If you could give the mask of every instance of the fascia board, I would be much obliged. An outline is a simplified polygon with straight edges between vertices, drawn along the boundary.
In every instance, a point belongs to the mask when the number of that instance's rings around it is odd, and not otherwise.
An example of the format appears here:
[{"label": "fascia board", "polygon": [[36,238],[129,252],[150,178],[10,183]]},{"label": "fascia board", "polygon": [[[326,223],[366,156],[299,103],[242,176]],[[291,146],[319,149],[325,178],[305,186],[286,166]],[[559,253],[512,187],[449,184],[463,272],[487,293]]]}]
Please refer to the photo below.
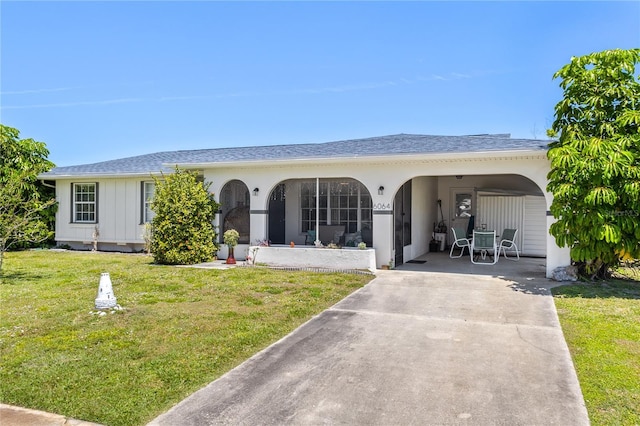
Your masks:
[{"label": "fascia board", "polygon": [[277,166],[290,165],[312,164],[316,165],[323,164],[358,163],[376,163],[394,161],[426,161],[450,161],[500,159],[510,158],[537,157],[542,159],[546,159],[546,151],[536,150],[512,150],[508,151],[497,151],[449,153],[409,154],[377,155],[379,156],[324,157],[304,158],[261,160],[217,162],[179,163],[164,163],[163,166],[168,167],[177,167],[191,169],[244,167],[267,166],[273,165]]},{"label": "fascia board", "polygon": [[[157,171],[155,172],[125,173],[89,173],[67,174],[45,175],[38,175],[37,179],[42,180],[48,180],[53,181],[57,180],[82,179],[86,178],[99,179],[116,178],[120,179],[125,178],[134,178],[145,177],[149,178],[159,176],[163,176],[161,172]],[[165,173],[171,173],[169,170]]]}]

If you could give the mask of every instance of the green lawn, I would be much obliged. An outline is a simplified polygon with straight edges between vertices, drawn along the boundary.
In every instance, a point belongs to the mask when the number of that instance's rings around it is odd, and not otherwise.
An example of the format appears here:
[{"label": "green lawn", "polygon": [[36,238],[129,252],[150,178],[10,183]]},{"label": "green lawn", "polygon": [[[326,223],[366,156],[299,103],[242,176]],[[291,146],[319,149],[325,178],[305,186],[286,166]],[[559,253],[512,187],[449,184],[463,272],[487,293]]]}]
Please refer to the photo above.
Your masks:
[{"label": "green lawn", "polygon": [[[147,256],[80,252],[26,251],[7,253],[0,283],[0,400],[5,403],[43,410],[109,425],[128,425],[144,424],[176,403],[291,331],[314,315],[334,304],[369,281],[373,276],[276,271],[260,268],[238,268],[230,270],[207,270],[153,265]],[[101,316],[95,312],[94,305],[101,272],[109,272],[117,302],[125,309]]]},{"label": "green lawn", "polygon": [[605,283],[585,283],[558,287],[553,289],[557,309],[564,334],[572,356],[586,404],[590,419],[593,425],[640,425],[640,282],[629,280],[612,280]]}]

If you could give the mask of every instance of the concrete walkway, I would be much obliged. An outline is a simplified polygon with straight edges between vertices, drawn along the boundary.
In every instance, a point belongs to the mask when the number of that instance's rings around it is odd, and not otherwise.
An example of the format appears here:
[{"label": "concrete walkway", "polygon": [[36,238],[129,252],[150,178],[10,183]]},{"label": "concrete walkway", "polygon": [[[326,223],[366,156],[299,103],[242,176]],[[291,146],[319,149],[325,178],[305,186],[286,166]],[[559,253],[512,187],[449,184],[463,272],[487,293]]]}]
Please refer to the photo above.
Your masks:
[{"label": "concrete walkway", "polygon": [[99,424],[75,419],[51,413],[4,404],[0,404],[0,425],[5,426],[100,426]]},{"label": "concrete walkway", "polygon": [[589,425],[582,395],[549,291],[552,283],[543,278],[508,279],[500,277],[396,270],[379,272],[375,280],[179,404],[153,421],[151,425],[275,424],[448,425]]}]

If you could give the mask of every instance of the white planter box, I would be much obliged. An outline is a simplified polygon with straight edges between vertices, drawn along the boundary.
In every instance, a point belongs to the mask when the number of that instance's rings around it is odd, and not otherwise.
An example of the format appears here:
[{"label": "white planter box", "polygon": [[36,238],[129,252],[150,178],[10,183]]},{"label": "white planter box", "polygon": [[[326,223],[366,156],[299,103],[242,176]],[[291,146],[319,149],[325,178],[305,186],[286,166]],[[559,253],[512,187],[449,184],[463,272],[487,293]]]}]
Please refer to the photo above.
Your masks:
[{"label": "white planter box", "polygon": [[375,258],[375,249],[369,249],[362,250],[355,248],[346,248],[338,249],[320,248],[309,246],[283,247],[275,246],[266,247],[250,246],[249,251],[252,262],[258,265],[262,265],[282,267],[317,268],[353,270],[364,270],[375,271],[376,267]]}]

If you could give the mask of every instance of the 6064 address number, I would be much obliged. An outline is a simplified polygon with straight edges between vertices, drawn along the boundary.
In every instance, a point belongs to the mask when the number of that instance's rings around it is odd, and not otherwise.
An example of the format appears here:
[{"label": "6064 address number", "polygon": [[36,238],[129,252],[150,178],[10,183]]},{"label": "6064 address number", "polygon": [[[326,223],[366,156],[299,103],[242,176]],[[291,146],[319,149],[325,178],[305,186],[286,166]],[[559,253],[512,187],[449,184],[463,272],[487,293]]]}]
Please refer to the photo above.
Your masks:
[{"label": "6064 address number", "polygon": [[392,207],[390,203],[375,203],[377,204],[373,204],[373,209],[376,210],[392,210]]}]

